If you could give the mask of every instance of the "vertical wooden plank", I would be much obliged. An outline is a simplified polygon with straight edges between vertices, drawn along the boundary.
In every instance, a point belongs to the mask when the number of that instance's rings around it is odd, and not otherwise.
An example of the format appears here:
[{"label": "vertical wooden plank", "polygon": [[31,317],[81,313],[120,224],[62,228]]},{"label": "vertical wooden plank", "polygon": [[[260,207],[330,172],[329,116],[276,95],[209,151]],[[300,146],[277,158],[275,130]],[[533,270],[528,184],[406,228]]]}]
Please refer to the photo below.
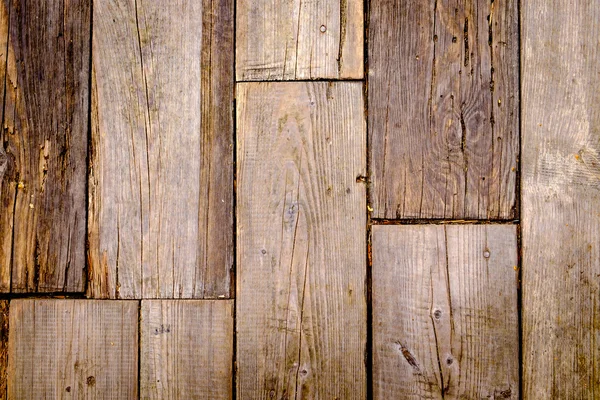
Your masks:
[{"label": "vertical wooden plank", "polygon": [[366,397],[364,354],[366,343],[366,307],[364,288],[366,269],[365,238],[365,184],[357,182],[356,177],[365,173],[365,127],[361,82],[317,83],[251,83],[238,85],[237,131],[238,149],[237,241],[238,245],[237,316],[237,391],[239,398],[320,398],[361,399]]},{"label": "vertical wooden plank", "polygon": [[58,291],[75,292],[84,290],[86,196],[86,168],[89,98],[88,92],[90,45],[90,2],[81,0],[42,2],[28,2],[20,0],[3,0],[0,5],[0,86],[2,102],[2,121],[0,155],[0,292],[47,292]]},{"label": "vertical wooden plank", "polygon": [[275,2],[262,0],[237,0],[236,47],[236,80],[285,80],[326,78],[331,79],[363,79],[363,2],[359,0],[319,0],[315,1],[285,0]]},{"label": "vertical wooden plank", "polygon": [[517,250],[516,227],[511,225],[414,225],[410,226],[373,226],[373,374],[374,399],[444,399],[519,398],[519,346],[517,296]]},{"label": "vertical wooden plank", "polygon": [[515,217],[516,179],[519,139],[518,52],[518,15],[517,0],[490,0],[397,2],[389,0],[374,0],[371,4],[369,32],[369,123],[373,217],[395,219],[412,218],[489,219],[506,219]]},{"label": "vertical wooden plank", "polygon": [[597,34],[600,30],[600,9],[595,1],[583,1],[572,3],[535,1],[522,2],[523,52],[523,181],[522,185],[523,257],[523,389],[525,399],[552,399],[565,398],[594,399],[600,397],[600,214],[600,160],[600,108],[600,42]]},{"label": "vertical wooden plank", "polygon": [[206,298],[229,297],[232,260],[232,230],[233,42],[232,0],[204,1],[179,0],[166,3],[128,0],[116,2],[102,1],[94,6],[92,106],[92,146],[90,186],[90,295],[94,297],[129,298]]},{"label": "vertical wooden plank", "polygon": [[221,300],[144,300],[141,306],[141,399],[232,399],[233,323],[233,301]]},{"label": "vertical wooden plank", "polygon": [[7,397],[8,351],[9,327],[9,300],[0,300],[0,399],[6,399]]},{"label": "vertical wooden plank", "polygon": [[138,303],[133,301],[114,301],[35,299],[11,300],[10,313],[8,399],[74,398],[79,399],[97,398],[114,399],[137,399],[138,367]]}]

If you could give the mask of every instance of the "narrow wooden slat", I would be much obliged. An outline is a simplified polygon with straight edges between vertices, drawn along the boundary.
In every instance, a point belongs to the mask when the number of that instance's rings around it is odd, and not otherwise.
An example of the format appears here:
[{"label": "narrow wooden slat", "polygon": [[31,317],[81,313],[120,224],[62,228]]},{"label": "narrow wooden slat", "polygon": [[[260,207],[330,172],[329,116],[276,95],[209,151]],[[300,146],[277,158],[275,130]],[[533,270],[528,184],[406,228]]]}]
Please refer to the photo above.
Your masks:
[{"label": "narrow wooden slat", "polygon": [[144,300],[141,306],[141,376],[140,390],[142,399],[232,399],[233,322],[233,301],[223,300]]},{"label": "narrow wooden slat", "polygon": [[363,79],[363,2],[359,0],[320,0],[316,1],[284,0],[275,2],[263,0],[237,0],[236,44],[236,72],[237,80],[286,80],[323,78],[336,79]]},{"label": "narrow wooden slat", "polygon": [[373,218],[507,219],[515,217],[516,179],[519,139],[518,56],[518,17],[517,0],[434,1],[402,2],[387,0],[373,0],[371,4],[369,32],[369,122]]},{"label": "narrow wooden slat", "polygon": [[10,301],[8,395],[9,399],[29,399],[62,398],[85,399],[99,398],[108,399],[137,399],[138,367],[138,301],[120,301],[32,299]]},{"label": "narrow wooden slat", "polygon": [[413,225],[409,226],[374,226],[372,239],[373,249],[373,386],[375,399],[484,399],[519,399],[519,346],[517,296],[517,250],[516,227],[511,225]]},{"label": "narrow wooden slat", "polygon": [[597,36],[600,31],[600,9],[596,1],[562,2],[533,1],[522,2],[523,52],[523,180],[522,184],[523,256],[523,390],[525,399],[600,399],[600,206],[600,79],[600,43]]},{"label": "narrow wooden slat", "polygon": [[365,126],[361,82],[318,83],[251,83],[238,85],[237,132],[238,148],[237,241],[237,393],[238,398],[282,398],[363,399],[366,395],[364,354],[366,343],[366,309],[364,286],[366,270],[365,239],[365,184],[357,181],[357,176],[365,174]]},{"label": "narrow wooden slat", "polygon": [[8,357],[9,322],[9,300],[0,300],[0,399],[7,399]]},{"label": "narrow wooden slat", "polygon": [[7,292],[79,292],[84,290],[86,196],[86,166],[88,126],[88,95],[90,44],[90,2],[81,0],[48,2],[5,0],[0,3],[0,97],[2,101],[2,128],[0,132],[0,263],[0,292]]},{"label": "narrow wooden slat", "polygon": [[230,297],[230,269],[233,263],[232,248],[232,233],[233,39],[233,0],[205,1],[180,0],[167,2],[125,0],[117,2],[100,1],[94,7],[92,109],[92,146],[90,188],[90,295],[94,297],[141,298],[205,298]]}]

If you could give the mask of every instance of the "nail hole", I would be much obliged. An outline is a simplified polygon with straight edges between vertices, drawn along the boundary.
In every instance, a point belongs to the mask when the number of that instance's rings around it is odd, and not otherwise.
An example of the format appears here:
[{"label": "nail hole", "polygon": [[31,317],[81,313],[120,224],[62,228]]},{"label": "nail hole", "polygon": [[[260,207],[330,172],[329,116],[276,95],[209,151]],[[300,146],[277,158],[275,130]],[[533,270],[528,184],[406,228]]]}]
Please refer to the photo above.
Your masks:
[{"label": "nail hole", "polygon": [[438,320],[440,319],[442,315],[442,311],[438,309],[434,311],[434,317],[437,321]]},{"label": "nail hole", "polygon": [[489,258],[490,257],[490,253],[489,250],[486,249],[483,254],[483,255],[485,258]]},{"label": "nail hole", "polygon": [[446,361],[447,365],[452,365],[453,363],[453,359],[452,357],[448,357]]}]

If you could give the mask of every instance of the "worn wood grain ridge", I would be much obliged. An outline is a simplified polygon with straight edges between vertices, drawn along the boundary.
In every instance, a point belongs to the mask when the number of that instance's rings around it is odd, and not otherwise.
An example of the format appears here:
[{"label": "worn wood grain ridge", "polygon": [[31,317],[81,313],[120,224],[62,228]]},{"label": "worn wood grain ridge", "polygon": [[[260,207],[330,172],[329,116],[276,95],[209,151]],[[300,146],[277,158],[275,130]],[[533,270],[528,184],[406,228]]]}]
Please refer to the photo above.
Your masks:
[{"label": "worn wood grain ridge", "polygon": [[138,302],[132,301],[70,300],[62,299],[20,299],[11,301],[10,307],[9,340],[8,399],[61,399],[65,398],[82,399],[135,399],[138,395]]},{"label": "worn wood grain ridge", "polygon": [[523,171],[522,175],[523,283],[522,313],[523,329],[523,399],[600,399],[600,107],[600,42],[597,34],[600,30],[600,9],[595,1],[583,1],[572,3],[535,0],[522,3],[522,25]]},{"label": "worn wood grain ridge", "polygon": [[366,187],[356,179],[366,173],[366,136],[361,82],[280,82],[276,83],[246,83],[237,85],[237,272],[236,293],[237,367],[237,398],[365,399],[366,395],[366,374],[364,358],[366,347],[366,307],[365,290],[366,260]]},{"label": "worn wood grain ridge", "polygon": [[0,140],[0,292],[79,292],[84,291],[86,203],[86,165],[89,109],[90,3],[84,0],[41,2],[29,2],[17,0],[3,0],[0,4],[0,97],[2,102]]},{"label": "worn wood grain ridge", "polygon": [[406,225],[402,226],[374,226],[372,233],[373,257],[372,283],[373,309],[373,390],[375,399],[519,399],[519,342],[517,296],[517,248],[516,225]]},{"label": "worn wood grain ridge", "polygon": [[93,297],[128,298],[213,298],[230,296],[230,270],[233,264],[232,192],[233,188],[233,5],[231,0],[205,1],[178,0],[166,3],[142,0],[114,2],[102,1],[94,4],[92,102],[92,146],[89,188],[90,192],[89,249],[90,272],[89,295]]},{"label": "worn wood grain ridge", "polygon": [[483,0],[398,2],[389,0],[373,0],[370,5],[368,94],[372,215],[376,218],[401,219],[415,218],[440,219],[509,219],[516,216],[516,179],[518,166],[519,128],[518,13],[517,0]]},{"label": "worn wood grain ridge", "polygon": [[140,398],[145,399],[216,399],[223,400],[232,398],[233,320],[233,300],[143,300],[141,307],[141,357]]},{"label": "worn wood grain ridge", "polygon": [[238,81],[316,79],[362,79],[364,59],[363,54],[363,2],[358,0],[319,0],[315,1],[285,0],[275,2],[263,0],[237,0],[236,41],[236,76]]}]

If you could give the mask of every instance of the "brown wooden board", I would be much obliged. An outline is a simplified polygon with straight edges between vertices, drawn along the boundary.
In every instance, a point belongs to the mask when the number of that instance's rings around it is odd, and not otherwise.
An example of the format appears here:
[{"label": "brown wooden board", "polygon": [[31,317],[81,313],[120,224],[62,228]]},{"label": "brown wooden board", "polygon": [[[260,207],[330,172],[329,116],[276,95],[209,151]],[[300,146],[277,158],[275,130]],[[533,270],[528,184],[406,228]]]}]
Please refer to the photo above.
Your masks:
[{"label": "brown wooden board", "polygon": [[600,9],[595,1],[567,2],[532,1],[522,2],[523,71],[522,78],[523,157],[522,206],[523,240],[523,393],[525,399],[600,399],[600,105]]},{"label": "brown wooden board", "polygon": [[372,233],[373,259],[372,285],[373,307],[373,384],[375,399],[484,399],[519,399],[519,341],[517,299],[517,248],[516,225],[406,225],[402,226],[374,226]]},{"label": "brown wooden board", "polygon": [[244,398],[364,399],[366,395],[366,377],[364,357],[366,346],[366,303],[365,298],[366,250],[366,192],[364,183],[357,181],[357,176],[365,175],[366,161],[362,83],[356,82],[256,83],[238,84],[237,97],[237,293],[237,397]]},{"label": "brown wooden board", "polygon": [[90,37],[90,2],[81,0],[41,2],[33,1],[5,0],[0,3],[0,97],[2,101],[2,127],[0,134],[0,292],[79,292],[84,291],[86,203],[86,165],[89,109]]},{"label": "brown wooden board", "polygon": [[92,149],[89,186],[90,192],[90,217],[89,224],[90,296],[117,298],[207,298],[230,297],[230,270],[233,264],[232,246],[233,134],[233,5],[231,0],[213,2],[185,0],[158,2],[128,0],[117,2],[100,1],[94,4],[92,107]]},{"label": "brown wooden board", "polygon": [[0,300],[0,399],[5,399],[7,395],[8,353],[9,323],[9,300]]},{"label": "brown wooden board", "polygon": [[519,143],[518,18],[517,0],[432,1],[402,2],[387,0],[374,0],[370,2],[368,96],[371,173],[371,198],[374,218],[399,219],[422,218],[469,219],[509,219],[515,217],[516,182]]},{"label": "brown wooden board", "polygon": [[136,399],[138,394],[138,301],[115,301],[48,299],[22,299],[10,301],[9,341],[8,399],[57,399],[61,398],[84,399]]},{"label": "brown wooden board", "polygon": [[233,322],[233,300],[143,300],[141,310],[141,378],[140,383],[141,399],[232,399]]},{"label": "brown wooden board", "polygon": [[285,80],[326,78],[331,79],[362,79],[364,59],[363,50],[363,2],[359,0],[321,0],[317,1],[287,0],[276,1],[256,0],[237,0],[236,39],[236,75],[238,81],[259,80]]}]

